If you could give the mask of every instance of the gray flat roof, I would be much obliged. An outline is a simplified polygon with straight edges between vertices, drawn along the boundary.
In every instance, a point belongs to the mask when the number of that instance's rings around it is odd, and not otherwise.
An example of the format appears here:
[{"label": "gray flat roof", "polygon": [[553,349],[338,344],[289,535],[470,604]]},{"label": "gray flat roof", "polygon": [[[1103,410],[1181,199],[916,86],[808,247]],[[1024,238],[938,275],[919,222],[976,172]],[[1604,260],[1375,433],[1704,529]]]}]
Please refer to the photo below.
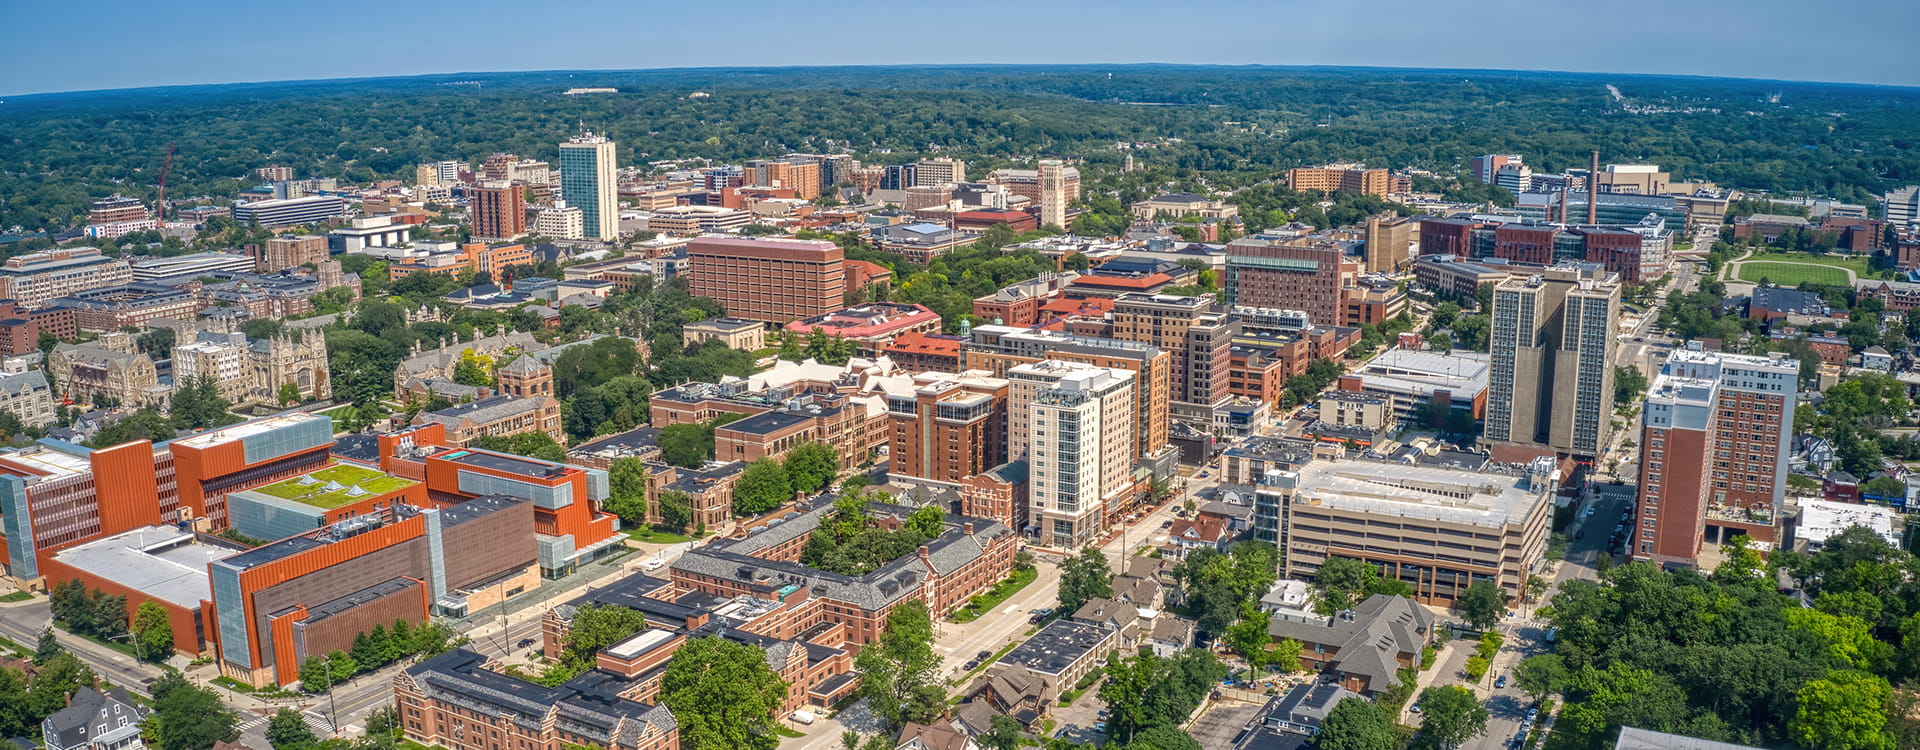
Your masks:
[{"label": "gray flat roof", "polygon": [[197,609],[201,600],[211,598],[207,564],[237,554],[239,550],[202,543],[193,533],[168,526],[148,526],[62,550],[54,555],[54,559],[75,569],[189,610]]},{"label": "gray flat roof", "polygon": [[1523,523],[1537,505],[1548,500],[1547,494],[1529,489],[1526,477],[1444,468],[1365,461],[1317,461],[1299,468],[1295,502],[1353,513],[1434,520],[1457,524],[1494,528]]}]

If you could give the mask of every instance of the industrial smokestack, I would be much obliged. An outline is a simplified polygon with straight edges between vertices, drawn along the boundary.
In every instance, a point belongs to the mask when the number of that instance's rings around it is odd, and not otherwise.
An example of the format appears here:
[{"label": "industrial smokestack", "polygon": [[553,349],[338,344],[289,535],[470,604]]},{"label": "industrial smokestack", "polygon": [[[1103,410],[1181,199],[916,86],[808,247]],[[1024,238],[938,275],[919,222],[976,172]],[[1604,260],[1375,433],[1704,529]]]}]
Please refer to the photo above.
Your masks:
[{"label": "industrial smokestack", "polygon": [[1568,208],[1568,195],[1570,192],[1570,186],[1563,184],[1560,194],[1558,221],[1563,224],[1569,223]]},{"label": "industrial smokestack", "polygon": [[1598,188],[1599,150],[1592,150],[1590,158],[1590,168],[1588,180],[1588,192],[1587,223],[1591,225],[1597,224],[1597,200]]}]

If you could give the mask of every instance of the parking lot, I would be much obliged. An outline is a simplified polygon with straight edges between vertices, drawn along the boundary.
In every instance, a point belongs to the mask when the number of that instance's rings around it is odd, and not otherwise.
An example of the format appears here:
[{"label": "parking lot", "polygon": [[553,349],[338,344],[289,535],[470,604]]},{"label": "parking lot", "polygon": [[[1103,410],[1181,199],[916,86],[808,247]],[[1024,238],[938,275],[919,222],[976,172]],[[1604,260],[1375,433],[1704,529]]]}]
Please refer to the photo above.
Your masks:
[{"label": "parking lot", "polygon": [[1233,701],[1222,701],[1214,704],[1191,726],[1190,733],[1202,748],[1230,748],[1242,729],[1258,715],[1263,705]]}]

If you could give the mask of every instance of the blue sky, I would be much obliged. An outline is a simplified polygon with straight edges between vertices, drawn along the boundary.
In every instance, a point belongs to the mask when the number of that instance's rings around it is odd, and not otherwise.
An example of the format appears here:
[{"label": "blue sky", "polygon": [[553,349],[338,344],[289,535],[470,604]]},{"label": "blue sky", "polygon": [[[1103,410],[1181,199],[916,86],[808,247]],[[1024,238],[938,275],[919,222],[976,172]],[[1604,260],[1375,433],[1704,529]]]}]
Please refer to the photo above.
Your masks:
[{"label": "blue sky", "polygon": [[170,2],[0,0],[0,26],[8,29],[0,53],[0,95],[164,85],[488,71],[766,65],[956,63],[1116,63],[1131,62],[1477,68],[1680,74],[1920,86],[1920,57],[1912,53],[1911,36],[1920,29],[1920,1],[1860,0],[1844,3],[1773,0],[1135,0],[1002,1],[840,0],[832,3],[654,0],[564,2],[531,0],[281,2],[276,0]]}]

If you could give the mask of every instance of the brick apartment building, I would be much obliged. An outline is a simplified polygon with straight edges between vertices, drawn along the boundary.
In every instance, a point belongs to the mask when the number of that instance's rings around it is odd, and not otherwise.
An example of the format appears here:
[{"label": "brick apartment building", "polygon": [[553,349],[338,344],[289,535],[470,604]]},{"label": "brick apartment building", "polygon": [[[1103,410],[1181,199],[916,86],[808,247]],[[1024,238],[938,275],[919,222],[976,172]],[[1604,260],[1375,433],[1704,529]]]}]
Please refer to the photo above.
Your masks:
[{"label": "brick apartment building", "polygon": [[795,319],[824,314],[842,308],[846,291],[844,252],[832,242],[810,240],[721,237],[699,237],[688,246],[690,293],[720,301],[732,317],[784,324]]}]

